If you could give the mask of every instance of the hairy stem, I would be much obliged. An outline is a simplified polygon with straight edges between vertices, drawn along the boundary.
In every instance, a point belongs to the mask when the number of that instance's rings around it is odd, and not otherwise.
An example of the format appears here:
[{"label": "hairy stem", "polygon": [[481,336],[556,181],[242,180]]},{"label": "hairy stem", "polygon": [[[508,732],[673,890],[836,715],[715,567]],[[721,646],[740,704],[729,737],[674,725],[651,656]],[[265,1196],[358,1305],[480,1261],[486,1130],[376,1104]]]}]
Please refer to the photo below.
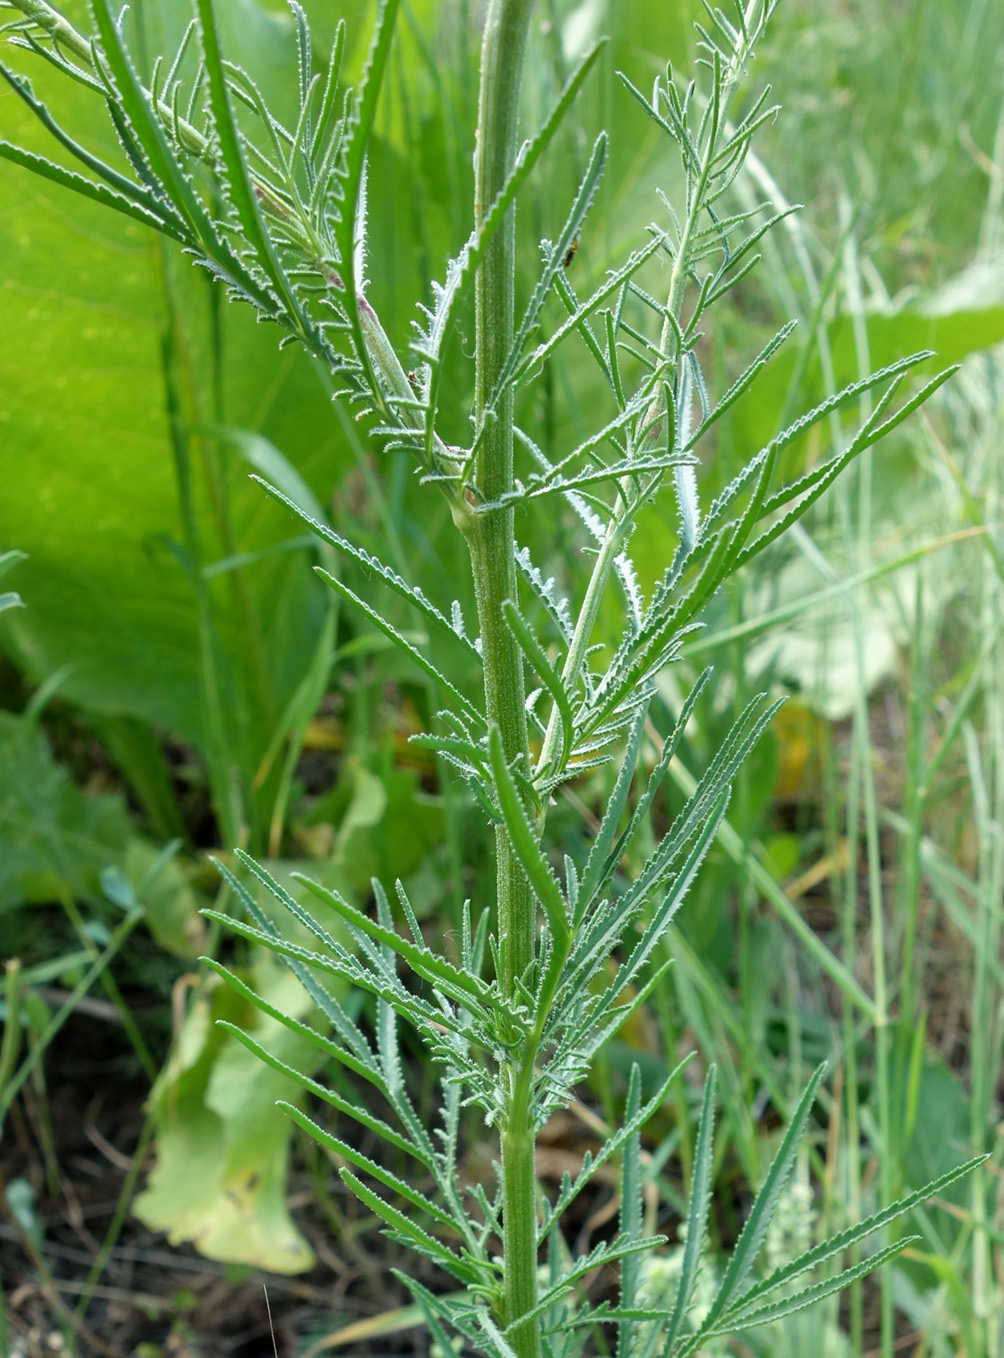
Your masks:
[{"label": "hairy stem", "polygon": [[[513,507],[471,516],[467,529],[482,640],[486,707],[489,722],[499,726],[506,761],[528,788],[529,754],[522,655],[503,618],[503,602],[517,597]],[[482,51],[475,175],[475,226],[480,227],[511,171],[516,155],[519,92],[532,0],[491,0],[487,12]],[[504,1076],[508,1084],[507,1113],[501,1136],[505,1325],[512,1326],[536,1304],[536,1242],[534,1142],[529,1096],[534,1052],[517,1052]],[[490,245],[476,277],[476,371],[475,422],[479,426],[514,338],[515,214],[511,207]],[[536,905],[525,876],[501,827],[496,835],[498,924],[504,992],[511,996],[516,981],[534,960],[536,933]],[[498,502],[513,486],[513,392],[507,388],[487,431],[474,468],[474,488],[482,502]],[[519,1358],[540,1358],[539,1324],[531,1321],[510,1331],[509,1340]]]},{"label": "hairy stem", "polygon": [[[517,597],[513,507],[471,516],[467,534],[473,569],[483,650],[487,719],[499,727],[506,760],[518,775],[528,776],[529,756],[522,655],[504,620],[502,602]],[[475,160],[475,221],[479,228],[511,170],[515,157],[519,84],[532,0],[492,0],[487,16],[483,48],[477,149]],[[476,279],[476,422],[480,422],[514,337],[514,292],[515,216],[511,208],[487,251]],[[497,837],[499,934],[504,953],[504,986],[507,994],[534,957],[535,912],[527,881],[502,833]],[[474,468],[474,485],[482,501],[499,501],[513,485],[513,393],[509,389],[497,404],[497,417],[490,424]]]}]

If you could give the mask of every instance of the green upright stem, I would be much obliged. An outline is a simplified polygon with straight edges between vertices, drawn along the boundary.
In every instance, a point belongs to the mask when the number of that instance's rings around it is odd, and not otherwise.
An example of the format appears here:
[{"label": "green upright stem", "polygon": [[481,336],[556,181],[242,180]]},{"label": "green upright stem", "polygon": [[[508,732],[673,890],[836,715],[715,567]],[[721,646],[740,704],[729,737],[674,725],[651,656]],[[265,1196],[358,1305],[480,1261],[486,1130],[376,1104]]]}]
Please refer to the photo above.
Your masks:
[{"label": "green upright stem", "polygon": [[[525,776],[529,771],[529,753],[521,652],[503,617],[502,604],[517,597],[513,507],[470,516],[467,526],[481,633],[487,717],[499,727],[506,760]],[[532,0],[490,0],[483,44],[477,149],[475,155],[475,223],[479,227],[503,186],[515,160],[519,86]],[[511,208],[487,251],[476,279],[476,422],[479,426],[514,337],[515,214]],[[499,936],[504,951],[504,987],[507,993],[534,957],[535,912],[528,884],[503,834],[497,836]],[[513,485],[513,392],[508,389],[497,403],[496,414],[482,442],[473,477],[478,497],[484,502],[498,501]]]},{"label": "green upright stem", "polygon": [[[505,757],[510,766],[528,778],[530,766],[522,657],[503,615],[503,601],[517,598],[513,508],[469,516],[465,528],[472,562],[481,636],[487,718],[499,728]],[[475,173],[475,225],[480,227],[513,167],[517,146],[518,105],[524,55],[533,0],[490,0],[483,37]],[[508,1082],[506,1118],[501,1130],[505,1325],[512,1325],[537,1304],[534,1140],[529,1094],[535,1052],[526,1050],[515,1053],[503,1075]],[[476,278],[476,369],[475,420],[479,428],[514,337],[515,213],[510,209],[487,251]],[[498,921],[503,989],[508,996],[535,956],[536,906],[527,881],[503,831],[496,832]],[[497,502],[513,485],[513,392],[504,392],[481,446],[472,477],[479,502]],[[539,1324],[533,1320],[510,1331],[508,1339],[519,1358],[540,1358]],[[532,818],[537,808],[526,805]]]}]

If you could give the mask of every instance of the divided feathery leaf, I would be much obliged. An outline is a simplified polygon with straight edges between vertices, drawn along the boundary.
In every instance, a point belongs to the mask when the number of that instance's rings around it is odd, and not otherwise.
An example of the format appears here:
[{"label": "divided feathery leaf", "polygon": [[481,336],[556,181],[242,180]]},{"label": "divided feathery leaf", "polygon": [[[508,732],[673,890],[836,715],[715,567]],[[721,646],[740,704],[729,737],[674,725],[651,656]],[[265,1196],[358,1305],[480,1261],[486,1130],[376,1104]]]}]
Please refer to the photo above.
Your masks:
[{"label": "divided feathery leaf", "polygon": [[[365,1083],[386,1102],[385,1117],[272,1055],[258,1037],[223,1024],[257,1058],[427,1172],[426,1182],[395,1173],[288,1102],[280,1104],[296,1124],[341,1161],[345,1183],[397,1239],[455,1276],[467,1291],[445,1298],[407,1280],[435,1343],[448,1351],[454,1329],[471,1349],[514,1358],[526,1326],[540,1333],[542,1358],[573,1358],[581,1326],[617,1323],[622,1358],[695,1354],[707,1338],[786,1317],[835,1293],[896,1253],[902,1240],[788,1296],[789,1286],[975,1168],[973,1160],[752,1283],[750,1277],[823,1079],[819,1068],[798,1104],[707,1313],[695,1333],[686,1334],[705,1245],[713,1169],[716,1066],[705,1080],[679,1286],[670,1308],[644,1305],[639,1258],[663,1239],[644,1237],[642,1132],[684,1064],[644,1106],[640,1068],[631,1066],[623,1122],[534,1219],[534,1202],[525,1202],[525,1253],[546,1242],[549,1277],[514,1310],[494,1250],[515,1232],[502,1169],[492,1196],[481,1182],[467,1188],[457,1162],[463,1107],[476,1103],[487,1125],[510,1127],[517,1087],[523,1128],[530,1139],[587,1073],[594,1055],[665,981],[657,949],[722,828],[733,779],[778,708],[754,699],[718,746],[696,788],[630,883],[611,887],[649,815],[710,672],[694,685],[632,811],[630,807],[658,671],[673,660],[718,589],[812,506],[854,458],[898,426],[955,371],[939,373],[893,409],[902,379],[929,354],[910,356],[829,396],[763,447],[702,516],[695,453],[708,433],[746,394],[794,329],[783,325],[714,404],[700,363],[707,312],[757,264],[759,243],[792,209],[732,209],[728,196],[756,131],[775,114],[765,89],[734,114],[734,97],[775,0],[707,9],[698,58],[711,80],[707,98],[666,71],[648,99],[625,78],[627,91],[677,144],[687,184],[677,211],[665,197],[666,223],[580,299],[565,271],[605,170],[607,137],[599,133],[558,238],[543,243],[536,280],[487,395],[469,448],[447,447],[437,429],[447,349],[485,258],[596,62],[598,47],[584,54],[537,134],[520,149],[499,194],[434,291],[412,345],[419,372],[406,374],[366,295],[366,165],[401,0],[382,0],[359,92],[338,98],[346,26],[338,23],[326,72],[315,76],[307,13],[290,0],[298,73],[295,123],[283,126],[251,76],[223,60],[214,0],[201,0],[172,60],[156,59],[148,86],[139,75],[111,0],[89,0],[98,37],[86,38],[41,0],[0,0],[21,15],[4,33],[104,99],[128,166],[120,173],[66,133],[24,79],[0,64],[2,77],[85,175],[2,140],[0,158],[174,238],[231,290],[307,345],[388,445],[417,452],[426,481],[441,483],[458,522],[557,492],[584,526],[583,550],[596,558],[580,616],[524,548],[515,563],[554,630],[555,651],[510,598],[481,617],[486,646],[467,634],[459,603],[449,617],[391,567],[331,529],[286,482],[266,487],[325,543],[420,613],[433,637],[414,640],[328,569],[319,574],[447,695],[442,733],[415,739],[460,771],[510,848],[546,921],[509,997],[481,975],[490,950],[498,977],[510,938],[492,935],[488,909],[473,931],[469,901],[462,910],[459,966],[430,947],[400,882],[401,931],[381,883],[372,882],[376,918],[304,876],[295,879],[330,909],[319,917],[243,852],[236,859],[313,939],[309,947],[283,936],[243,882],[221,866],[243,918],[204,914],[287,962],[331,1032],[285,1014],[218,961],[206,965],[248,1003]],[[523,480],[508,476],[496,501],[477,504],[464,483],[513,390],[532,379],[574,333],[602,374],[604,410],[567,451],[547,454],[521,429],[512,433],[533,465]],[[525,703],[528,728],[544,740],[536,769],[529,745],[506,758],[499,727],[462,689],[472,675],[424,652],[450,633],[469,672],[492,665],[490,629],[504,623],[541,685]],[[563,887],[542,838],[550,794],[571,773],[603,763],[623,736],[627,747],[583,868],[566,855]],[[620,1235],[575,1258],[561,1236],[560,1217],[611,1158],[621,1157]],[[675,494],[679,548],[646,605],[627,547],[641,512],[668,478]],[[875,389],[880,394],[847,445],[789,484],[771,489],[783,451],[829,414]],[[441,1116],[428,1128],[399,1045],[398,1020],[412,1023],[442,1085]],[[607,584],[624,592],[623,625],[611,657],[593,641]],[[620,1261],[621,1300],[592,1307],[572,1294],[595,1270]],[[368,993],[369,1038],[327,987],[330,976]],[[658,256],[670,274],[664,301],[653,295],[643,268]],[[567,312],[546,335],[542,317],[553,293]],[[457,1252],[417,1222],[423,1213],[460,1245]],[[295,701],[306,709],[319,691],[316,675]],[[526,693],[510,684],[518,716]]]},{"label": "divided feathery leaf", "polygon": [[387,66],[399,0],[380,0],[374,33],[360,88],[355,99],[342,146],[342,163],[338,171],[342,187],[343,200],[341,212],[335,228],[342,273],[343,293],[342,298],[356,356],[364,369],[366,388],[382,406],[383,390],[377,378],[363,329],[361,309],[371,310],[362,293],[366,279],[356,276],[357,235],[364,185],[366,153],[374,121],[383,78]]},{"label": "divided feathery leaf", "polygon": [[[385,1098],[389,1096],[383,1076],[372,1053],[360,1054],[335,1042],[329,1037],[318,1032],[302,1021],[294,1018],[271,1004],[258,994],[235,973],[213,959],[206,959],[206,965],[240,996],[263,1013],[294,1033],[305,1038],[327,1055],[373,1085]],[[428,1153],[423,1147],[422,1155]]]},{"label": "divided feathery leaf", "polygon": [[251,248],[255,262],[266,278],[285,314],[283,319],[313,350],[323,349],[323,343],[303,309],[283,269],[271,239],[264,226],[255,191],[249,178],[240,136],[233,113],[216,24],[213,0],[196,0],[204,60],[214,127],[226,173],[223,185],[237,211],[244,235]]}]

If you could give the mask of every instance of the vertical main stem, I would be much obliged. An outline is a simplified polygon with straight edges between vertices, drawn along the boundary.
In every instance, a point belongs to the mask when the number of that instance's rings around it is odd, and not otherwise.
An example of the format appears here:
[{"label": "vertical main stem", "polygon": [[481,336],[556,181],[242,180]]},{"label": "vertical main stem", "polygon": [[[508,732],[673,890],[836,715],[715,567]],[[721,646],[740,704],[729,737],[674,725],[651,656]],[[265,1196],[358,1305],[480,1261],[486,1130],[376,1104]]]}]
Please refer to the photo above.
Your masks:
[{"label": "vertical main stem", "polygon": [[[506,762],[528,775],[530,766],[522,657],[501,611],[504,600],[517,597],[513,507],[472,515],[467,529],[481,634],[487,718],[499,728]],[[517,1324],[536,1305],[536,1219],[533,1128],[529,1094],[535,1053],[521,1050],[499,1074],[507,1082],[505,1119],[501,1129],[504,1283],[504,1322],[513,1328],[507,1337],[519,1358],[541,1358],[538,1320]],[[475,173],[475,225],[480,227],[515,163],[519,96],[525,48],[533,0],[489,0],[482,49]],[[491,242],[476,277],[476,427],[481,427],[514,336],[515,259],[515,212],[511,207]],[[503,989],[507,997],[535,956],[536,904],[506,835],[496,830],[498,926]],[[472,474],[480,503],[497,502],[513,485],[513,394],[510,388],[497,400]]]},{"label": "vertical main stem", "polygon": [[[529,755],[522,656],[502,614],[503,601],[517,597],[513,507],[472,515],[468,533],[481,633],[487,717],[499,729],[507,762],[528,774]],[[475,154],[475,222],[479,227],[510,173],[515,159],[519,87],[532,0],[490,0],[483,43],[477,147]],[[515,216],[511,208],[490,244],[476,278],[476,425],[481,424],[514,336]],[[504,950],[503,983],[507,994],[533,958],[536,914],[527,882],[504,835],[497,836],[499,938]],[[497,402],[474,469],[474,481],[481,501],[495,502],[513,487],[513,392],[508,389]]]}]

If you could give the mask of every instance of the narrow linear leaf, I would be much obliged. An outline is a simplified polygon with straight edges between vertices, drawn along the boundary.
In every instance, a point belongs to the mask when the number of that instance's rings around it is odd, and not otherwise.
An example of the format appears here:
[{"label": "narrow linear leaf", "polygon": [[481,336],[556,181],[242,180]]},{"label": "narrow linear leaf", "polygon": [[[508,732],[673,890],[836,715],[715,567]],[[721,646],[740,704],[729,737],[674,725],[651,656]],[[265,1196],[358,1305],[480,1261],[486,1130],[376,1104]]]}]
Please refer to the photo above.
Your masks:
[{"label": "narrow linear leaf", "polygon": [[544,856],[537,838],[530,825],[513,777],[506,763],[499,728],[493,725],[489,731],[489,752],[495,792],[509,840],[546,915],[553,940],[563,942],[569,938],[570,930],[565,902],[558,882]]},{"label": "narrow linear leaf", "polygon": [[429,621],[434,623],[467,650],[470,655],[480,663],[481,658],[474,643],[456,630],[450,620],[431,603],[420,589],[411,586],[390,567],[341,535],[324,522],[310,515],[299,504],[263,478],[255,476],[255,480],[275,499],[287,507],[321,539],[357,562],[369,572],[377,574],[387,585],[416,609]]},{"label": "narrow linear leaf", "polygon": [[713,1063],[709,1068],[705,1083],[693,1169],[686,1238],[677,1294],[664,1342],[663,1351],[666,1356],[671,1354],[690,1306],[697,1280],[707,1227],[713,1158],[714,1121],[717,1068]]},{"label": "narrow linear leaf", "polygon": [[400,650],[407,655],[432,679],[454,698],[460,707],[483,729],[486,724],[485,719],[471,701],[467,698],[447,679],[445,675],[383,617],[348,586],[322,567],[318,566],[314,569],[343,598],[357,608]]},{"label": "narrow linear leaf", "polygon": [[373,37],[360,88],[347,126],[343,148],[343,162],[338,171],[344,187],[344,198],[335,228],[344,285],[343,303],[351,332],[356,355],[365,370],[367,388],[376,396],[381,392],[363,330],[360,309],[369,305],[361,294],[364,280],[356,276],[357,240],[361,200],[364,190],[366,153],[375,117],[382,83],[389,57],[399,0],[380,0]]},{"label": "narrow linear leaf", "polygon": [[276,1103],[297,1125],[319,1144],[369,1175],[420,1211],[426,1213],[441,1224],[454,1229],[456,1225],[452,1218],[428,1197],[389,1171],[326,1130],[296,1106],[283,1099]]},{"label": "narrow linear leaf", "polygon": [[89,0],[101,42],[102,50],[121,99],[122,107],[158,181],[163,184],[170,200],[181,213],[207,252],[214,256],[222,252],[222,244],[192,181],[180,165],[131,61],[108,0]]},{"label": "narrow linear leaf", "polygon": [[547,1219],[538,1230],[538,1241],[542,1243],[549,1228],[548,1223],[561,1217],[581,1191],[589,1184],[596,1173],[614,1156],[620,1151],[627,1139],[642,1127],[664,1103],[671,1088],[692,1059],[691,1053],[676,1065],[652,1097],[634,1116],[625,1120],[606,1141],[594,1157],[587,1151],[581,1170],[575,1179],[563,1186]]},{"label": "narrow linear leaf", "polygon": [[232,971],[213,959],[205,958],[204,963],[222,979],[232,989],[250,1004],[291,1031],[305,1038],[336,1061],[375,1086],[384,1097],[389,1097],[382,1074],[379,1070],[375,1058],[367,1062],[358,1052],[353,1053],[300,1020],[293,1018],[264,999]]},{"label": "narrow linear leaf", "polygon": [[265,274],[291,320],[304,338],[313,338],[312,347],[323,347],[280,263],[274,246],[264,226],[255,191],[251,183],[230,99],[229,85],[224,68],[214,9],[214,0],[195,0],[200,24],[204,63],[216,133],[227,174],[226,183],[247,240],[258,264]]},{"label": "narrow linear leaf", "polygon": [[[859,1279],[873,1272],[912,1244],[920,1240],[920,1236],[912,1235],[904,1238],[882,1249],[832,1278],[824,1280],[791,1296],[750,1312],[745,1312],[710,1331],[702,1330],[702,1337],[707,1338],[719,1333],[749,1328],[777,1321],[816,1304],[841,1291]],[[680,1358],[696,1350],[692,1346],[680,1351]]]},{"label": "narrow linear leaf", "polygon": [[[163,225],[162,229],[186,241],[189,236],[184,220],[173,212],[169,204],[142,185],[138,185],[101,160],[73,139],[54,118],[45,104],[35,96],[30,83],[10,70],[6,65],[0,62],[0,74],[14,90],[55,140],[74,157],[121,195],[144,208]],[[14,148],[26,156],[32,153]]]},{"label": "narrow linear leaf", "polygon": [[898,379],[883,393],[868,419],[845,450],[799,481],[777,493],[763,507],[762,513],[766,514],[783,502],[787,504],[795,494],[801,496],[792,507],[735,557],[734,569],[747,563],[778,537],[816,501],[849,463],[907,418],[914,410],[957,371],[957,367],[947,369],[936,376],[883,423],[876,423],[891,402],[898,385]]},{"label": "narrow linear leaf", "polygon": [[799,1144],[825,1070],[825,1065],[820,1065],[813,1075],[796,1108],[747,1221],[734,1248],[729,1264],[695,1341],[716,1326],[729,1307],[753,1264],[764,1239],[778,1199],[789,1179]]},{"label": "narrow linear leaf", "polygon": [[584,1042],[583,1051],[588,1059],[592,1060],[628,1021],[648,1003],[650,997],[657,992],[674,964],[674,958],[669,958],[653,970],[649,980],[640,986],[633,998],[626,1003],[607,1010],[609,1016],[605,1025],[596,1030],[592,1038]]},{"label": "narrow linear leaf", "polygon": [[562,270],[569,250],[581,231],[599,186],[606,162],[608,139],[602,132],[595,141],[587,168],[583,176],[567,218],[538,279],[516,331],[510,351],[502,365],[488,406],[493,408],[507,387],[522,356],[525,344],[537,325],[545,303],[558,273]]},{"label": "narrow linear leaf", "polygon": [[449,1311],[436,1305],[436,1298],[416,1281],[401,1274],[397,1269],[393,1271],[407,1286],[416,1300],[429,1331],[430,1338],[444,1355],[449,1354],[453,1347],[450,1336],[442,1322],[441,1316],[448,1316],[451,1322],[456,1323]]},{"label": "narrow linear leaf", "polygon": [[427,1168],[431,1167],[424,1151],[402,1136],[386,1123],[324,1085],[277,1058],[241,1027],[226,1020],[217,1020],[217,1026],[227,1031],[263,1062],[327,1104],[365,1127],[386,1143],[410,1155]]},{"label": "narrow linear leaf", "polygon": [[780,331],[768,342],[720,399],[709,415],[705,418],[686,445],[687,448],[693,448],[711,426],[715,424],[749,388],[761,371],[794,331],[797,326],[797,321],[792,320],[782,327]]},{"label": "narrow linear leaf", "polygon": [[59,185],[157,230],[183,243],[187,240],[184,232],[177,227],[170,216],[158,214],[99,182],[92,181],[49,160],[0,139],[0,153],[1,157]]},{"label": "narrow linear leaf", "polygon": [[342,1178],[353,1193],[397,1234],[411,1242],[413,1247],[419,1248],[454,1277],[469,1285],[481,1282],[480,1271],[436,1240],[410,1219],[363,1184],[351,1170],[343,1167],[340,1172]]},{"label": "narrow linear leaf", "polygon": [[[746,486],[761,474],[764,462],[785,449],[799,437],[830,414],[879,386],[891,381],[934,356],[926,349],[905,357],[841,389],[801,416],[779,434],[749,462],[712,505],[705,522],[705,531],[720,522],[725,511]],[[808,488],[828,463],[777,493],[784,499],[765,501],[772,509]]]},{"label": "narrow linear leaf", "polygon": [[553,1287],[549,1288],[541,1294],[536,1305],[506,1329],[505,1334],[510,1334],[519,1326],[543,1314],[562,1298],[577,1281],[599,1267],[636,1255],[647,1253],[658,1246],[666,1243],[666,1236],[655,1235],[642,1240],[628,1240],[618,1237],[611,1242],[599,1242],[587,1256],[579,1257]]},{"label": "narrow linear leaf", "polygon": [[[203,911],[204,917],[251,941],[262,944],[279,955],[326,974],[343,978],[385,1001],[417,1028],[436,1051],[442,1047],[442,1033],[450,1033],[467,1041],[478,1041],[493,1051],[496,1044],[486,1031],[462,1022],[447,1009],[433,1005],[411,992],[383,965],[375,948],[363,934],[356,937],[356,949],[363,957],[355,956],[342,949],[332,955],[325,955],[275,937],[266,931],[213,910]],[[443,1049],[442,1058],[456,1061],[449,1049]]]},{"label": "narrow linear leaf", "polygon": [[818,1268],[846,1250],[859,1243],[880,1228],[901,1217],[986,1163],[988,1156],[977,1156],[922,1187],[807,1251],[794,1260],[773,1271],[769,1276],[746,1291],[735,1301],[726,1313],[726,1319],[745,1310],[809,1270]]},{"label": "narrow linear leaf", "polygon": [[648,715],[649,703],[645,702],[639,709],[634,719],[622,763],[598,830],[593,840],[579,886],[580,906],[576,917],[581,918],[600,885],[621,817],[625,809],[636,769]]},{"label": "narrow linear leaf", "polygon": [[483,1006],[493,1001],[489,987],[482,981],[454,967],[445,959],[425,947],[421,948],[405,939],[392,928],[371,919],[344,900],[338,893],[300,873],[295,873],[294,878],[337,913],[343,920],[370,936],[402,957],[416,974],[442,989],[444,993],[461,1003],[475,1005],[484,1017],[488,1015]]},{"label": "narrow linear leaf", "polygon": [[[628,1241],[642,1240],[643,1215],[640,1131],[636,1131],[626,1140],[622,1158],[620,1196],[620,1234]],[[639,1257],[627,1254],[621,1261],[620,1294],[620,1307],[629,1312],[636,1304],[640,1281]],[[641,1076],[638,1064],[632,1063],[624,1115],[626,1120],[636,1119],[641,1107]],[[624,1355],[631,1354],[637,1328],[632,1318],[626,1316],[619,1323],[618,1353]]]},{"label": "narrow linear leaf", "polygon": [[553,668],[535,634],[511,599],[503,602],[503,611],[507,623],[527,659],[541,679],[552,698],[560,715],[562,730],[562,745],[559,768],[563,768],[567,765],[574,739],[575,731],[574,715],[571,702],[561,677]]},{"label": "narrow linear leaf", "polygon": [[561,344],[567,336],[610,297],[663,246],[663,238],[661,232],[632,254],[619,269],[609,272],[606,279],[554,332],[550,337],[529,354],[516,375],[516,382],[524,381],[531,372],[535,372]]}]

